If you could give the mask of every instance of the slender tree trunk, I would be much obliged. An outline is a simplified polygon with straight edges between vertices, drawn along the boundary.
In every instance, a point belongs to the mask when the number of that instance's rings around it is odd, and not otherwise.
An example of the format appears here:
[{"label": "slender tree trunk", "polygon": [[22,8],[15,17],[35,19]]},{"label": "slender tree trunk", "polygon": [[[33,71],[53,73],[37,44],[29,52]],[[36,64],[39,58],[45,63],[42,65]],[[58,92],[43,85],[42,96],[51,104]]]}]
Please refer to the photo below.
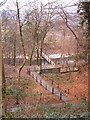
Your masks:
[{"label": "slender tree trunk", "polygon": [[18,80],[20,83],[20,77],[21,71],[25,64],[26,60],[26,52],[25,51],[23,38],[22,33],[22,27],[20,21],[20,15],[19,8],[17,0],[16,0],[17,12],[17,17],[19,30],[20,38],[22,49],[24,57],[24,59],[22,63],[19,68],[19,69],[18,73],[19,71],[18,76]]},{"label": "slender tree trunk", "polygon": [[20,57],[20,47],[19,45],[18,52],[19,54],[17,55],[19,56],[18,59],[18,63],[20,66],[20,60],[21,62]]},{"label": "slender tree trunk", "polygon": [[[88,57],[88,58],[89,60],[90,59],[90,1],[89,3],[87,12],[88,16],[88,29],[87,27],[88,31],[88,49],[87,47],[88,51],[87,49],[88,53],[87,51]],[[90,66],[90,61],[88,60],[89,64],[89,68]],[[90,71],[90,67],[89,69]],[[88,3],[87,2],[87,4],[88,4]]]},{"label": "slender tree trunk", "polygon": [[15,67],[16,61],[16,38],[14,39],[13,50],[14,48],[13,53],[14,51],[13,60],[13,64]]},{"label": "slender tree trunk", "polygon": [[10,45],[9,43],[9,48],[8,59],[8,63],[10,66]]},{"label": "slender tree trunk", "polygon": [[2,46],[1,35],[2,37],[1,32],[1,20],[0,23],[0,106],[1,104],[0,109],[0,115],[1,115],[5,118],[7,113],[6,100],[6,83],[4,69],[3,56],[2,49],[4,48]]},{"label": "slender tree trunk", "polygon": [[39,48],[38,37],[37,40],[37,64],[39,67]]},{"label": "slender tree trunk", "polygon": [[40,73],[41,75],[42,65],[42,56],[43,44],[43,40],[41,40],[41,44],[40,53]]},{"label": "slender tree trunk", "polygon": [[32,51],[30,57],[30,67],[32,64],[32,59],[35,47],[35,39],[34,41]]},{"label": "slender tree trunk", "polygon": [[32,59],[34,51],[34,47],[33,47],[30,57],[30,67],[32,64]]},{"label": "slender tree trunk", "polygon": [[[40,54],[40,71],[42,69],[42,56],[43,44],[43,39],[41,42]],[[40,73],[41,73],[42,72],[40,72]]]},{"label": "slender tree trunk", "polygon": [[45,37],[47,33],[47,29],[48,27],[46,22],[46,25],[42,33],[41,45],[40,52],[40,73],[41,75],[42,65],[42,54],[44,41]]},{"label": "slender tree trunk", "polygon": [[40,63],[39,58],[39,48],[37,48],[37,64],[39,67],[39,61]]},{"label": "slender tree trunk", "polygon": [[4,68],[3,57],[2,60],[2,96],[3,106],[2,113],[3,117],[6,117],[7,113],[7,109],[6,98],[6,84],[5,75]]},{"label": "slender tree trunk", "polygon": [[1,38],[1,22],[0,24],[0,116],[2,116],[2,51]]},{"label": "slender tree trunk", "polygon": [[[1,28],[2,30],[1,25],[2,24],[1,21],[2,23],[1,17],[0,15],[0,119],[2,115],[3,118],[6,118],[7,113],[6,100],[6,85],[5,74],[4,69],[3,56],[3,52],[2,41],[2,37]],[[0,7],[1,6],[7,1],[5,0],[4,1],[0,3]]]}]

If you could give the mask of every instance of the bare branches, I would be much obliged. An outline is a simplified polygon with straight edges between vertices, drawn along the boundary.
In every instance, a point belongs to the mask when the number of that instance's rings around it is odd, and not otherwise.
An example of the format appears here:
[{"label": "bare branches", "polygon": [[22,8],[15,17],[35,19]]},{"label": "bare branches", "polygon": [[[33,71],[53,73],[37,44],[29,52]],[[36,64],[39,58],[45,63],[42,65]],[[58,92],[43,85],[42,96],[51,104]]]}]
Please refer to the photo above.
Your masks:
[{"label": "bare branches", "polygon": [[66,28],[70,28],[69,29],[73,34],[76,40],[78,40],[78,38],[74,31],[73,30],[68,23],[68,19],[67,15],[63,9],[62,8],[62,13],[63,11],[65,18],[64,16],[66,26],[68,27]]},{"label": "bare branches", "polygon": [[[66,7],[71,7],[76,5],[77,4],[74,5],[62,7],[64,6],[60,5],[62,6],[58,5],[58,7],[57,14],[63,19],[68,29],[71,31],[74,36],[77,41],[78,39],[78,38],[76,34],[72,28],[70,26],[68,22],[68,18],[69,14],[67,16],[67,12],[65,11]],[[58,11],[59,10],[61,11]]]},{"label": "bare branches", "polygon": [[2,0],[4,1],[0,2],[0,7],[4,5],[7,1],[8,0]]}]

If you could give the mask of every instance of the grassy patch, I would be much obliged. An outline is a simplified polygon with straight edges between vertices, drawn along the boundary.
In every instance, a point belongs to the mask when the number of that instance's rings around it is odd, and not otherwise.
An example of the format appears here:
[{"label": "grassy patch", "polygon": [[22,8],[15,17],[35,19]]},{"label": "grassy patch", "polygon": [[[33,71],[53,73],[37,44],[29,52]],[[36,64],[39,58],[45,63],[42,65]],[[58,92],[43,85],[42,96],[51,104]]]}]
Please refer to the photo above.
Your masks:
[{"label": "grassy patch", "polygon": [[23,117],[30,118],[37,118],[35,117],[40,118],[76,118],[80,117],[80,116],[83,112],[87,111],[87,105],[83,103],[78,103],[74,105],[70,103],[60,104],[58,104],[58,106],[54,104],[54,107],[52,104],[50,105],[43,104],[39,103],[40,104],[33,105],[33,103],[30,107],[29,105],[27,106],[21,106],[21,110],[15,113],[13,113],[14,115],[14,117],[20,117],[25,118]]},{"label": "grassy patch", "polygon": [[69,79],[69,73],[62,74],[60,73],[44,73],[44,74],[47,78],[49,80],[53,80],[54,82],[62,84],[66,82],[67,83],[73,83],[73,80],[71,79]]}]

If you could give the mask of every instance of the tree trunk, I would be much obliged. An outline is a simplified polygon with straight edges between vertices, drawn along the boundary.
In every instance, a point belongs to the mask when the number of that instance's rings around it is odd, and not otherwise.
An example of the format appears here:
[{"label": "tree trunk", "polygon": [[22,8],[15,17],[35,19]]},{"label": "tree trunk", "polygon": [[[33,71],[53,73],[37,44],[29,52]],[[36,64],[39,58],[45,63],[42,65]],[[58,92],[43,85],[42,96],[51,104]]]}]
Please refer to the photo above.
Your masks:
[{"label": "tree trunk", "polygon": [[32,59],[35,47],[35,39],[34,41],[32,51],[30,57],[30,67],[32,64]]},{"label": "tree trunk", "polygon": [[2,60],[2,99],[3,103],[2,108],[3,106],[2,113],[3,117],[5,118],[7,114],[7,110],[6,97],[6,84],[5,75],[4,68],[3,57]]},{"label": "tree trunk", "polygon": [[39,67],[39,48],[38,37],[37,40],[37,64]]},{"label": "tree trunk", "polygon": [[14,40],[13,49],[14,54],[13,52],[14,55],[13,56],[13,64],[15,67],[16,61],[16,37]]},{"label": "tree trunk", "polygon": [[41,75],[42,65],[42,55],[43,43],[43,39],[41,42],[40,55],[40,73]]},{"label": "tree trunk", "polygon": [[18,73],[19,71],[18,76],[18,80],[20,83],[20,77],[21,71],[25,64],[26,60],[26,52],[25,51],[23,38],[22,33],[22,27],[20,21],[20,15],[18,3],[16,0],[17,12],[17,17],[19,30],[20,37],[21,45],[24,57],[24,59],[22,63],[19,68],[19,69]]},{"label": "tree trunk", "polygon": [[6,83],[4,69],[3,57],[2,48],[3,50],[2,46],[1,35],[1,20],[0,23],[0,106],[1,104],[0,109],[0,115],[4,117],[5,118],[7,113],[6,100]]},{"label": "tree trunk", "polygon": [[1,39],[1,28],[0,30],[0,116],[2,116],[2,52]]},{"label": "tree trunk", "polygon": [[39,58],[39,48],[37,48],[37,64],[39,67],[39,61],[40,63]]},{"label": "tree trunk", "polygon": [[[5,75],[4,68],[3,57],[3,53],[2,40],[1,27],[1,21],[2,23],[1,19],[1,15],[0,18],[0,119],[2,115],[3,118],[1,119],[6,118],[7,112],[6,99],[6,84]],[[5,0],[0,3],[0,7],[7,1]]]},{"label": "tree trunk", "polygon": [[8,60],[8,65],[10,65],[10,46],[9,44],[9,49]]},{"label": "tree trunk", "polygon": [[42,63],[42,54],[44,41],[45,37],[47,33],[47,29],[48,27],[46,22],[46,25],[42,33],[41,45],[40,52],[40,73],[41,75]]}]

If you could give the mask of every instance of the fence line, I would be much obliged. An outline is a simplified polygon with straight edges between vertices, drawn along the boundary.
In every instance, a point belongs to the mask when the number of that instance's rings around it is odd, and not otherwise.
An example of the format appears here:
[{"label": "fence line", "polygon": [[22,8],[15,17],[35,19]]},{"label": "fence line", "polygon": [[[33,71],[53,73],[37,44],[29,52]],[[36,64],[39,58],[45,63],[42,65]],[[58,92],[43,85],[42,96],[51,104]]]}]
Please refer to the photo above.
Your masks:
[{"label": "fence line", "polygon": [[68,102],[69,100],[70,99],[66,97],[61,91],[54,87],[52,86],[54,85],[50,85],[49,82],[48,82],[41,77],[38,73],[31,71],[30,74],[36,81],[37,82],[47,90],[53,94],[54,95],[58,96],[60,100],[65,101],[63,102]]}]

